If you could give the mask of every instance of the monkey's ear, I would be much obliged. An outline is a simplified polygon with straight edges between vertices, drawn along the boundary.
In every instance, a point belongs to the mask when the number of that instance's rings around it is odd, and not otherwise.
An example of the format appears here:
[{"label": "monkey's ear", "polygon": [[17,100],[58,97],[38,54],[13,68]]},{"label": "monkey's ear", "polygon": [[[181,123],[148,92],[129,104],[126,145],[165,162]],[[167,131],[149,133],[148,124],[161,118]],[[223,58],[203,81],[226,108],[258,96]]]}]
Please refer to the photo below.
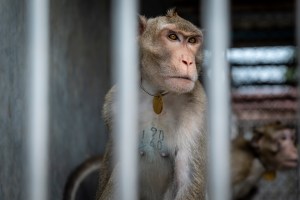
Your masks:
[{"label": "monkey's ear", "polygon": [[267,130],[266,126],[259,126],[261,127],[257,127],[253,128],[253,135],[256,136],[262,137],[267,131]]},{"label": "monkey's ear", "polygon": [[262,136],[262,134],[257,132],[255,132],[254,131],[253,136],[250,143],[253,148],[258,149],[259,149],[259,142]]},{"label": "monkey's ear", "polygon": [[146,28],[147,24],[147,18],[145,16],[139,15],[139,35],[142,35]]},{"label": "monkey's ear", "polygon": [[251,141],[252,148],[253,146],[255,149],[259,149],[259,142],[263,136],[264,134],[264,130],[260,127],[255,127],[252,132],[253,134]]}]

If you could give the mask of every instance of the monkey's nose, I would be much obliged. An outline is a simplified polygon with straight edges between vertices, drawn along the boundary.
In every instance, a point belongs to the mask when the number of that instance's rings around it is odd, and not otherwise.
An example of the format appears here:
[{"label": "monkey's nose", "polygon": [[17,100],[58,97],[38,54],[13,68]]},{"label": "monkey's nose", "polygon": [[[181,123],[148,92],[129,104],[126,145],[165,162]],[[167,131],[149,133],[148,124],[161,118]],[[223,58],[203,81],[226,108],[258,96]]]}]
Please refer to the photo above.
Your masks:
[{"label": "monkey's nose", "polygon": [[297,152],[294,157],[294,159],[297,163],[299,160],[299,158]]},{"label": "monkey's nose", "polygon": [[182,60],[182,64],[183,63],[187,66],[189,66],[193,64],[193,62],[191,61],[186,60]]},{"label": "monkey's nose", "polygon": [[297,161],[299,160],[299,157],[297,148],[295,148],[294,147],[293,152],[292,158]]},{"label": "monkey's nose", "polygon": [[296,151],[292,153],[290,160],[291,161],[295,163],[297,165],[299,161],[298,152]]}]

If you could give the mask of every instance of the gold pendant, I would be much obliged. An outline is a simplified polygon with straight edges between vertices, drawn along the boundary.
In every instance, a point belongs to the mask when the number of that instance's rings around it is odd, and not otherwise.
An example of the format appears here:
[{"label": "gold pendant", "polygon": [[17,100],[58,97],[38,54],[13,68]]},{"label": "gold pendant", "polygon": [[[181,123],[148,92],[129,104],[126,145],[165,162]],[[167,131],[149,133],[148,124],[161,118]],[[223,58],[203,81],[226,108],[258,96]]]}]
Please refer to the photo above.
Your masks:
[{"label": "gold pendant", "polygon": [[153,109],[156,114],[160,114],[162,112],[163,108],[163,102],[162,95],[158,95],[160,96],[154,96],[153,99]]},{"label": "gold pendant", "polygon": [[275,170],[273,171],[267,171],[263,174],[263,178],[268,181],[272,181],[276,179],[276,171]]}]

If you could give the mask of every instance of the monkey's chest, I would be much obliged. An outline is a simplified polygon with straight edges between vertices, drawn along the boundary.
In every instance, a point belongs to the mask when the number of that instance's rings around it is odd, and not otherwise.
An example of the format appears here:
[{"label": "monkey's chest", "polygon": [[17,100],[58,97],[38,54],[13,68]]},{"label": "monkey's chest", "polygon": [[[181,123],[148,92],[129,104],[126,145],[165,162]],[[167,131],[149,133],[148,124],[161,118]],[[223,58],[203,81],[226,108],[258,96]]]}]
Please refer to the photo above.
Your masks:
[{"label": "monkey's chest", "polygon": [[170,139],[168,135],[165,131],[164,129],[158,127],[152,126],[145,128],[141,131],[139,138],[139,148],[140,154],[142,157],[146,156],[152,158],[150,157],[155,157],[160,156],[163,158],[169,157],[171,152],[172,147]]},{"label": "monkey's chest", "polygon": [[141,130],[139,140],[140,166],[140,189],[141,193],[140,195],[142,200],[151,199],[162,199],[173,176],[173,170],[175,153],[176,149],[172,143],[172,139],[165,129],[155,126],[150,126]]}]

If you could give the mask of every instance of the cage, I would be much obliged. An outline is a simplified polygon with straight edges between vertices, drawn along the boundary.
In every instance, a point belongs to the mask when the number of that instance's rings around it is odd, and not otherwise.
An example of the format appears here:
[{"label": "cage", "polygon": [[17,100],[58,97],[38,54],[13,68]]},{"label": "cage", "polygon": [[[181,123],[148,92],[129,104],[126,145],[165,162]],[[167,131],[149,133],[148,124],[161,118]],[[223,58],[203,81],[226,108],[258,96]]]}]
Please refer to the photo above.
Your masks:
[{"label": "cage", "polygon": [[[105,94],[113,84],[111,64],[113,59],[111,48],[113,7],[117,5],[108,0],[101,1],[93,0],[51,0],[46,7],[48,14],[48,34],[48,80],[48,127],[46,133],[47,146],[43,147],[47,163],[45,179],[48,183],[45,194],[47,199],[81,200],[95,199],[99,170],[107,138],[106,129],[101,114]],[[228,30],[228,48],[226,54],[228,64],[229,102],[230,117],[229,134],[224,136],[230,141],[239,135],[247,139],[252,138],[254,128],[276,121],[298,130],[299,119],[297,66],[299,58],[297,43],[299,24],[299,0],[281,0],[233,0],[227,2],[229,19]],[[32,164],[27,154],[30,137],[26,134],[28,126],[28,107],[27,100],[31,101],[28,89],[31,76],[28,72],[30,67],[27,63],[30,46],[28,39],[31,35],[31,21],[27,19],[33,11],[28,6],[31,1],[0,0],[0,93],[0,157],[2,158],[0,174],[0,199],[9,200],[26,199],[27,195],[26,186],[29,178],[26,166]],[[204,21],[206,14],[204,4],[210,1],[180,0],[155,0],[149,1],[141,0],[139,4],[139,13],[148,17],[152,17],[165,14],[166,10],[175,7],[180,15],[203,29],[204,38],[211,36]],[[260,179],[252,193],[244,199],[300,200],[299,168],[277,172],[277,178],[271,181]],[[205,46],[205,59],[199,79],[209,91],[206,80],[210,79],[210,70],[209,61],[211,57],[210,50]],[[296,145],[299,152],[298,137]]]}]

